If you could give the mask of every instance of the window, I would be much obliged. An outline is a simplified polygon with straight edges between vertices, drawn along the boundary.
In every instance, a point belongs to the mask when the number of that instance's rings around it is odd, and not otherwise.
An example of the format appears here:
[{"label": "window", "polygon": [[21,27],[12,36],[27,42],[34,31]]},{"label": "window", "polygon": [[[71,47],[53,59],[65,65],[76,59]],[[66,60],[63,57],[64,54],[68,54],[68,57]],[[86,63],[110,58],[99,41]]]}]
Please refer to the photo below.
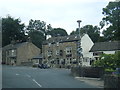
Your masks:
[{"label": "window", "polygon": [[104,53],[102,52],[95,52],[94,51],[93,56],[98,56]]},{"label": "window", "polygon": [[56,46],[59,46],[59,42],[55,43],[58,45]]},{"label": "window", "polygon": [[59,50],[56,50],[56,55],[59,55],[60,54]]},{"label": "window", "polygon": [[47,50],[49,51],[47,51],[48,56],[52,56],[52,51]]},{"label": "window", "polygon": [[64,59],[61,64],[65,65],[65,59]]},{"label": "window", "polygon": [[91,64],[95,61],[91,59],[90,59],[90,65],[93,65]]},{"label": "window", "polygon": [[9,55],[9,51],[6,51],[6,55]]},{"label": "window", "polygon": [[86,58],[83,59],[84,62],[88,62],[88,59]]},{"label": "window", "polygon": [[48,45],[50,48],[51,44],[51,43],[49,43]]},{"label": "window", "polygon": [[63,52],[64,51],[60,50],[60,56],[63,56]]},{"label": "window", "polygon": [[95,60],[99,60],[99,57],[95,57]]},{"label": "window", "polygon": [[12,49],[8,51],[7,54],[7,55],[12,56],[16,56],[16,50],[14,49]]},{"label": "window", "polygon": [[14,54],[15,50],[11,50],[12,57]]},{"label": "window", "polygon": [[56,58],[57,62],[57,64],[60,64],[60,62],[59,58]]},{"label": "window", "polygon": [[70,57],[70,65],[72,63],[72,59]]},{"label": "window", "polygon": [[97,56],[99,54],[97,53],[93,53],[93,56]]},{"label": "window", "polygon": [[66,47],[66,54],[71,54],[72,52],[72,47]]}]

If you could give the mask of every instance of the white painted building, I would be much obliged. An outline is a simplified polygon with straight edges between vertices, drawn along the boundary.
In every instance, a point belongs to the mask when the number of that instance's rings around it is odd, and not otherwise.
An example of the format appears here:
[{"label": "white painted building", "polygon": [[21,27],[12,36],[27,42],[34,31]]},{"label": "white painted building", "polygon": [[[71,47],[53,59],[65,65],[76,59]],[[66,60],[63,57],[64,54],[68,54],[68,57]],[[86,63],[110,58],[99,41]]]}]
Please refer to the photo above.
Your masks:
[{"label": "white painted building", "polygon": [[90,61],[93,55],[92,52],[89,52],[92,47],[94,44],[90,37],[89,38],[88,34],[84,34],[84,35],[81,39],[81,46],[83,50],[83,66],[90,66]]},{"label": "white painted building", "polygon": [[104,53],[105,54],[114,54],[118,51],[120,51],[120,41],[114,41],[110,42],[99,42],[94,44],[90,51],[92,53],[93,53],[92,59],[97,60],[99,59],[100,55]]}]

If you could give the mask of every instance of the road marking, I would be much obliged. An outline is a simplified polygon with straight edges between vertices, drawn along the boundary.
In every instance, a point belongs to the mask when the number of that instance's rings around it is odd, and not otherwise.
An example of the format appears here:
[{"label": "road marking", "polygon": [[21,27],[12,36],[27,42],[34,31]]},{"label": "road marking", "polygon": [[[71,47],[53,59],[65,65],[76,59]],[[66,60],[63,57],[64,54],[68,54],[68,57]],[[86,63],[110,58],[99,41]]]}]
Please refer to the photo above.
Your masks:
[{"label": "road marking", "polygon": [[25,75],[30,78],[32,76],[29,75]]},{"label": "road marking", "polygon": [[40,87],[42,87],[42,85],[40,85],[35,79],[31,79]]},{"label": "road marking", "polygon": [[17,74],[15,75],[19,75],[21,74]]}]

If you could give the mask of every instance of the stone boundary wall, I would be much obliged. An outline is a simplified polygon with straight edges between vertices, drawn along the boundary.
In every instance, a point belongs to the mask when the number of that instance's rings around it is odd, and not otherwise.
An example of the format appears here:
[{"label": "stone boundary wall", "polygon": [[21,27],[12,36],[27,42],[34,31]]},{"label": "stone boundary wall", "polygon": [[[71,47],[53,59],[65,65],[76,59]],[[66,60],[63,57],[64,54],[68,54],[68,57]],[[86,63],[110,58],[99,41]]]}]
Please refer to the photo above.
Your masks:
[{"label": "stone boundary wall", "polygon": [[120,90],[120,76],[107,75],[105,75],[104,78],[104,88],[113,88],[114,89],[115,88],[119,90]]},{"label": "stone boundary wall", "polygon": [[85,77],[98,78],[103,78],[104,74],[104,69],[100,67],[72,67],[71,70],[71,74],[74,76]]},{"label": "stone boundary wall", "polygon": [[32,66],[33,64],[33,62],[21,62],[21,66]]}]

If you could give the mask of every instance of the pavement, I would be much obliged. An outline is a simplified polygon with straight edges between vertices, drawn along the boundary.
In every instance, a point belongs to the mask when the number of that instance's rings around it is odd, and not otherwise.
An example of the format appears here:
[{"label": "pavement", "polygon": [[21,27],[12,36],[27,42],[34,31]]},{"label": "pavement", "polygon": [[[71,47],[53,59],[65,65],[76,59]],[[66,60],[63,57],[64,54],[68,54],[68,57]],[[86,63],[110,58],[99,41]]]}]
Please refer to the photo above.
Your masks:
[{"label": "pavement", "polygon": [[104,80],[102,80],[99,78],[95,78],[83,77],[75,77],[75,79],[79,80],[90,85],[95,86],[99,88],[104,88]]}]

